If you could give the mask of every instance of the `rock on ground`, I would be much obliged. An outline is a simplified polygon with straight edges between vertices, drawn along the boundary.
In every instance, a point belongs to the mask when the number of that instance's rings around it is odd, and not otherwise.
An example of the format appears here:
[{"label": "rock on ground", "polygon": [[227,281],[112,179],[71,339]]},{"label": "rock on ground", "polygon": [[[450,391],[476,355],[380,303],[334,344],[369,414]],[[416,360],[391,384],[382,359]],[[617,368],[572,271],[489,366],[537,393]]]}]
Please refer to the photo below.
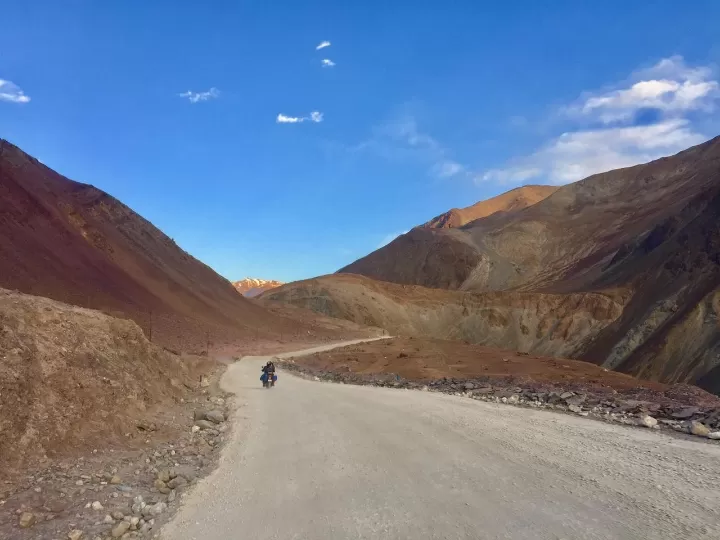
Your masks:
[{"label": "rock on ground", "polygon": [[710,432],[709,428],[702,423],[697,421],[692,421],[690,427],[690,432],[694,435],[703,437],[707,437]]},{"label": "rock on ground", "polygon": [[648,415],[645,415],[640,418],[640,425],[642,425],[648,428],[652,428],[655,427],[658,423],[658,421],[654,418],[653,417]]},{"label": "rock on ground", "polygon": [[35,515],[29,512],[25,512],[20,515],[19,521],[19,526],[22,528],[28,528],[33,526],[37,521],[37,519]]}]

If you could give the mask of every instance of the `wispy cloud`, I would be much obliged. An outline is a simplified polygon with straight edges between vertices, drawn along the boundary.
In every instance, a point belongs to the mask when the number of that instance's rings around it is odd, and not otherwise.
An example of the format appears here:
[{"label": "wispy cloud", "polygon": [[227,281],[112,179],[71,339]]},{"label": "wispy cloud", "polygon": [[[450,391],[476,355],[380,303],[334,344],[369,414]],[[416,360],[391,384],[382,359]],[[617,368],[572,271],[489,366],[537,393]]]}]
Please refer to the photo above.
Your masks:
[{"label": "wispy cloud", "polygon": [[679,55],[662,60],[650,68],[636,71],[623,83],[598,92],[586,92],[574,103],[562,110],[562,115],[576,126],[547,143],[530,155],[516,159],[504,167],[489,170],[478,177],[478,181],[491,181],[517,184],[536,178],[557,184],[572,182],[597,173],[650,161],[666,155],[673,154],[708,139],[693,126],[694,114],[700,112],[706,115],[714,112],[720,97],[720,87],[710,67],[689,67]]},{"label": "wispy cloud", "polygon": [[276,119],[276,123],[283,124],[287,124],[302,123],[308,121],[315,123],[319,123],[323,121],[323,113],[316,111],[312,111],[309,116],[295,117],[286,115],[281,113],[277,115]]},{"label": "wispy cloud", "polygon": [[322,59],[321,61],[321,65],[324,67],[334,67],[336,64],[332,60],[328,59]]},{"label": "wispy cloud", "polygon": [[347,149],[354,153],[361,152],[371,152],[386,159],[411,161],[424,164],[428,167],[428,171],[431,175],[441,178],[448,178],[456,176],[470,174],[466,166],[451,158],[449,150],[442,145],[439,141],[419,128],[418,123],[412,115],[406,114],[375,128],[370,138]]},{"label": "wispy cloud", "polygon": [[31,98],[24,93],[22,89],[10,81],[0,79],[0,101],[4,101],[14,103],[27,103],[31,101]]},{"label": "wispy cloud", "polygon": [[331,42],[329,41],[322,41],[321,43],[316,46],[316,50],[320,50],[325,48],[331,46]]},{"label": "wispy cloud", "polygon": [[196,103],[213,99],[218,98],[220,94],[219,90],[212,86],[208,91],[202,92],[196,92],[188,91],[177,95],[181,97],[186,98],[192,103]]}]

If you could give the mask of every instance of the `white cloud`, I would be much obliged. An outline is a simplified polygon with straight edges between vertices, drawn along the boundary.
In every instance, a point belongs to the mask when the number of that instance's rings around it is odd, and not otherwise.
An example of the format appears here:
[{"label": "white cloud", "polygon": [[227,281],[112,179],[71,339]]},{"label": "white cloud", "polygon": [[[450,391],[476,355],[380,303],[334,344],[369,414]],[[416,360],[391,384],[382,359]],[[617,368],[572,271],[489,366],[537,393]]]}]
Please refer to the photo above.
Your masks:
[{"label": "white cloud", "polygon": [[457,175],[465,171],[465,167],[457,162],[449,160],[437,164],[434,168],[434,172],[441,178],[449,178]]},{"label": "white cloud", "polygon": [[410,231],[406,230],[405,231],[397,232],[389,234],[382,238],[381,242],[378,245],[376,249],[379,249],[387,245],[400,236],[408,233]]},{"label": "white cloud", "polygon": [[276,119],[276,123],[298,123],[303,121],[305,119],[298,117],[290,117],[281,113],[277,115]]},{"label": "white cloud", "polygon": [[220,93],[216,88],[212,87],[208,91],[202,92],[196,92],[188,91],[177,95],[181,97],[187,98],[192,103],[197,103],[203,101],[207,101],[219,97]]},{"label": "white cloud", "polygon": [[690,146],[703,142],[705,137],[693,131],[688,121],[683,119],[673,119],[656,124],[641,126],[629,126],[564,133],[544,148],[506,168],[489,170],[480,177],[480,181],[493,181],[504,184],[519,184],[535,178],[542,178],[553,184],[563,184],[575,181],[597,173],[647,162],[668,155],[676,153]]},{"label": "white cloud", "polygon": [[30,102],[31,98],[24,94],[23,90],[21,89],[15,84],[10,81],[0,79],[0,101],[4,101],[14,103],[26,103]]},{"label": "white cloud", "polygon": [[467,167],[449,157],[449,151],[436,139],[420,130],[414,117],[410,115],[405,115],[374,129],[372,137],[348,149],[352,152],[372,152],[388,160],[412,161],[427,164],[429,173],[440,178],[448,178],[468,173]]},{"label": "white cloud", "polygon": [[302,123],[306,121],[310,121],[315,123],[319,123],[323,121],[323,113],[316,111],[312,111],[309,116],[297,117],[293,117],[285,115],[281,113],[277,115],[276,119],[276,123],[284,124],[285,123]]},{"label": "white cloud", "polygon": [[708,139],[693,127],[693,113],[714,111],[720,92],[718,82],[712,78],[712,69],[705,67],[688,67],[680,56],[675,56],[662,60],[651,68],[634,72],[627,82],[618,87],[600,92],[586,93],[575,103],[563,110],[569,119],[579,123],[575,130],[565,132],[529,156],[516,159],[505,167],[486,171],[476,180],[518,184],[536,178],[557,184],[573,182],[593,174],[646,162],[675,153]]},{"label": "white cloud", "polygon": [[331,46],[331,43],[328,41],[322,41],[321,43],[316,46],[316,50],[320,50],[327,47]]},{"label": "white cloud", "polygon": [[334,67],[336,64],[332,60],[328,59],[322,59],[321,61],[321,65],[324,67]]},{"label": "white cloud", "polygon": [[715,101],[720,95],[720,87],[717,81],[712,79],[712,69],[705,67],[690,68],[686,65],[683,58],[678,55],[662,60],[651,68],[635,72],[626,83],[626,87],[598,93],[586,94],[575,104],[568,109],[569,112],[597,119],[606,124],[632,120],[639,111],[651,109],[667,114],[681,113],[698,110],[710,112],[714,109]]}]

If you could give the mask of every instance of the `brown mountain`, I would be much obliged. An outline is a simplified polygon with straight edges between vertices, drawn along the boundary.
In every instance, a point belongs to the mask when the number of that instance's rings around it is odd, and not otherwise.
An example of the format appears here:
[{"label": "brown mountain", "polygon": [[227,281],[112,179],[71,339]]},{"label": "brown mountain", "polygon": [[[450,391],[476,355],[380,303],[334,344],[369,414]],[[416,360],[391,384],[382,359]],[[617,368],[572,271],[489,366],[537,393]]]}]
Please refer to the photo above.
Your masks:
[{"label": "brown mountain", "polygon": [[542,185],[526,185],[512,190],[487,200],[481,201],[471,206],[459,209],[455,208],[436,217],[421,226],[425,228],[456,228],[461,227],[477,219],[483,218],[499,212],[514,212],[533,205],[554,193],[559,187]]},{"label": "brown mountain", "polygon": [[241,280],[233,282],[232,283],[236,290],[246,297],[254,297],[259,295],[265,291],[283,285],[283,283],[275,280],[267,280],[256,278],[246,278]]},{"label": "brown mountain", "polygon": [[74,182],[56,173],[8,142],[0,139],[0,287],[46,297],[79,306],[102,310],[109,314],[132,318],[156,342],[174,350],[205,352],[209,342],[215,346],[279,336],[307,335],[310,325],[273,313],[237,294],[231,283],[185,252],[153,225],[116,199],[93,186]]},{"label": "brown mountain", "polygon": [[434,287],[483,291],[521,288],[535,290],[585,290],[602,277],[612,259],[649,235],[656,226],[671,218],[686,219],[693,217],[718,186],[717,164],[720,157],[720,137],[669,158],[664,158],[647,164],[596,175],[561,188],[537,204],[515,212],[496,213],[456,229],[416,228],[382,248],[340,270],[386,281]]},{"label": "brown mountain", "polygon": [[[458,304],[458,299],[427,303],[428,292],[404,299],[401,293],[392,295],[406,311],[385,324],[400,331],[411,311],[428,324],[438,323],[433,337],[457,336],[473,342],[503,346],[547,354],[563,354],[655,380],[698,383],[720,391],[720,145],[720,137],[678,154],[642,165],[599,174],[561,188],[534,205],[512,212],[497,212],[457,228],[418,227],[379,250],[339,271],[393,283],[462,291],[459,314],[449,306]],[[576,294],[602,294],[620,308],[597,324],[583,314],[553,323],[542,315],[562,298],[577,299]],[[293,294],[319,309],[332,305],[337,294],[327,281],[343,279],[339,276],[326,278]],[[352,321],[368,317],[383,292],[363,290],[346,313]],[[551,344],[546,337],[551,327],[564,328],[574,320],[573,333]],[[524,295],[525,307],[510,314],[520,295]],[[292,284],[276,290],[272,295],[289,294],[286,289],[304,287]],[[484,305],[475,295],[485,298],[492,292],[492,305]],[[575,305],[586,314],[585,299]],[[410,332],[430,331],[417,326]],[[480,306],[475,312],[467,303]],[[379,311],[388,315],[394,310]]]}]

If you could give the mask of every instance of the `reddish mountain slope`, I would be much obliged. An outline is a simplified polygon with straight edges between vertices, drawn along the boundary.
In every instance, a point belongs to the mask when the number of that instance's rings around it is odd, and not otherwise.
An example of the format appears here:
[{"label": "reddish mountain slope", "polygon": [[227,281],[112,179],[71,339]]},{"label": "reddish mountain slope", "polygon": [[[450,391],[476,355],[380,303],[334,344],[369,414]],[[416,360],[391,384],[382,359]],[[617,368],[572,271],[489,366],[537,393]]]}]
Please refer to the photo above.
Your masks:
[{"label": "reddish mountain slope", "polygon": [[[677,154],[642,165],[599,174],[561,188],[539,202],[515,212],[497,212],[458,228],[417,228],[339,272],[359,274],[382,281],[479,293],[495,291],[494,309],[510,309],[519,293],[535,295],[539,306],[546,302],[545,294],[564,295],[599,292],[614,298],[621,304],[621,312],[605,325],[579,326],[571,343],[556,342],[545,354],[563,354],[650,379],[671,382],[695,382],[714,391],[720,391],[720,149],[720,137]],[[487,343],[499,335],[508,340],[500,347],[544,346],[543,331],[528,342],[528,334],[518,334],[516,318],[498,317],[486,309],[477,314],[481,321],[469,323],[456,314],[456,330],[476,343]],[[353,314],[367,312],[371,296],[358,293]],[[328,306],[337,293],[325,286],[319,297]],[[430,321],[438,320],[437,310],[422,315]],[[532,335],[534,325],[524,323]],[[536,317],[531,309],[526,316]]]},{"label": "reddish mountain slope", "polygon": [[455,208],[436,217],[421,226],[425,228],[456,228],[461,227],[477,219],[483,218],[499,212],[515,212],[533,205],[553,194],[559,188],[555,186],[535,185],[527,185],[507,192],[487,200],[481,201],[471,206],[461,209]]},{"label": "reddish mountain slope", "polygon": [[[642,241],[658,226],[674,216],[691,219],[704,200],[709,200],[720,183],[720,137],[676,155],[646,164],[596,175],[563,187],[536,204],[515,212],[500,212],[476,220],[458,229],[439,229],[417,228],[380,249],[340,270],[391,282],[478,291],[512,289],[566,291],[586,290],[596,283],[623,283],[622,279],[608,281],[609,262]],[[619,275],[614,268],[610,275]]]},{"label": "reddish mountain slope", "polygon": [[267,280],[255,278],[246,278],[232,283],[236,290],[246,297],[255,297],[267,290],[281,286],[284,283],[273,280]]},{"label": "reddish mountain slope", "polygon": [[78,183],[61,176],[6,141],[0,140],[0,287],[19,291],[132,318],[156,342],[175,350],[206,351],[208,339],[215,345],[282,334],[287,337],[307,333],[306,324],[271,313],[237,294],[231,283],[185,252],[154,226],[113,197],[92,186]]}]

